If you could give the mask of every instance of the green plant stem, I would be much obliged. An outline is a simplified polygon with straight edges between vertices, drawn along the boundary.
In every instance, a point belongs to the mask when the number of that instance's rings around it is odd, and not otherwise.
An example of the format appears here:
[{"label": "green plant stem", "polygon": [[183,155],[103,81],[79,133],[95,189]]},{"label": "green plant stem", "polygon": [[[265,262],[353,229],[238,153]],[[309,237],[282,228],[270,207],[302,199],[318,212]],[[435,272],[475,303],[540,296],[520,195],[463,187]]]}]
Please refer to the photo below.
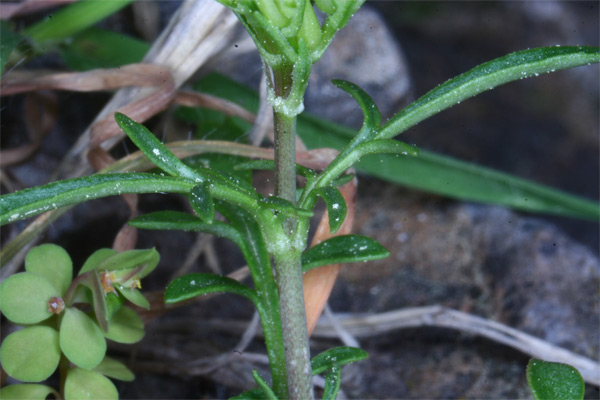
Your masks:
[{"label": "green plant stem", "polygon": [[274,255],[275,264],[279,294],[282,329],[286,359],[286,364],[289,399],[314,399],[312,385],[312,375],[310,363],[310,355],[302,286],[302,268],[300,256],[300,252],[296,251],[281,255]]},{"label": "green plant stem", "polygon": [[296,205],[296,178],[295,155],[295,145],[296,117],[290,118],[280,113],[274,112],[274,121],[275,137],[274,150],[275,172],[275,195],[285,199]]},{"label": "green plant stem", "polygon": [[[279,250],[273,254],[274,258],[279,299],[286,364],[288,388],[289,399],[313,399],[312,377],[310,361],[310,354],[302,285],[302,272],[301,253],[305,246],[292,239],[296,237],[297,221],[291,218],[282,221],[283,230],[280,239],[285,242],[285,246],[276,246]],[[274,115],[275,149],[274,157],[275,165],[275,195],[296,204],[295,132],[296,128],[296,117],[289,117],[275,110]],[[274,88],[277,96],[284,97],[291,86],[291,75],[287,70],[274,71]]]}]

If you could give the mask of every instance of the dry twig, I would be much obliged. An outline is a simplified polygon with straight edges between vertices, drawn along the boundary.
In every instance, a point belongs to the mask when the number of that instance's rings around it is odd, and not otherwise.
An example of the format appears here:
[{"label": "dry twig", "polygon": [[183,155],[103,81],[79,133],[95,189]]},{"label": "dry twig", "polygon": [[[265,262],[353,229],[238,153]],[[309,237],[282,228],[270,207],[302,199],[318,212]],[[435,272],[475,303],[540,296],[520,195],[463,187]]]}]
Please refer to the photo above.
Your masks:
[{"label": "dry twig", "polygon": [[[404,309],[371,315],[354,315],[336,314],[342,327],[351,334],[358,337],[365,337],[385,333],[393,330],[427,326],[443,327],[481,336],[506,345],[535,357],[550,361],[567,363],[577,368],[586,382],[600,387],[600,363],[549,343],[545,341],[500,323],[462,312],[439,306],[431,306]],[[324,319],[319,322],[313,334],[316,337],[333,338],[338,336],[334,326]]]}]

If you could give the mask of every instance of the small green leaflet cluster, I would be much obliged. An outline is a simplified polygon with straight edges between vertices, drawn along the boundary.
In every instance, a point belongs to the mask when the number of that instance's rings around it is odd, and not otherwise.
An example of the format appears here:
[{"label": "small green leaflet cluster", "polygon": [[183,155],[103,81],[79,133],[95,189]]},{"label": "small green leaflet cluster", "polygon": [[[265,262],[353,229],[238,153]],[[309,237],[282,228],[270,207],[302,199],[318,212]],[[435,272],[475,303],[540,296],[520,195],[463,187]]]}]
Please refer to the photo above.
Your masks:
[{"label": "small green leaflet cluster", "polygon": [[[139,291],[141,279],[155,268],[160,258],[155,249],[135,250],[119,253],[111,249],[101,249],[91,255],[74,279],[71,258],[63,248],[52,244],[43,244],[28,251],[25,262],[25,272],[14,274],[0,284],[0,308],[8,320],[26,327],[12,333],[5,338],[0,348],[0,362],[8,375],[23,382],[41,382],[50,377],[58,367],[63,356],[74,366],[65,370],[61,367],[61,374],[66,374],[63,396],[66,400],[83,398],[108,399],[118,399],[116,388],[107,377],[128,381],[134,380],[133,374],[123,363],[106,356],[106,339],[129,344],[138,342],[144,336],[144,325],[137,313],[123,304],[127,300],[140,307],[149,308],[149,303]],[[53,388],[40,384],[25,383],[10,385],[0,390],[0,398],[35,398],[44,399],[50,392],[60,397]]]}]

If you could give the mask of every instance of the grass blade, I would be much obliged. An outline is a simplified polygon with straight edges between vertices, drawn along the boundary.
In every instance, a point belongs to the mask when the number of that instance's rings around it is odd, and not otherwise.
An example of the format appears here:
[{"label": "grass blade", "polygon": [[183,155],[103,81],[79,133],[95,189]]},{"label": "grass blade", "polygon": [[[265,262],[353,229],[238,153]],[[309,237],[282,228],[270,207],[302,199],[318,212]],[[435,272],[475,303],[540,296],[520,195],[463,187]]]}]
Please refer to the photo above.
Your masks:
[{"label": "grass blade", "polygon": [[134,0],[118,0],[104,1],[82,0],[65,7],[53,14],[46,19],[26,29],[23,34],[29,37],[38,43],[54,40],[62,40],[93,25],[124,7]]}]

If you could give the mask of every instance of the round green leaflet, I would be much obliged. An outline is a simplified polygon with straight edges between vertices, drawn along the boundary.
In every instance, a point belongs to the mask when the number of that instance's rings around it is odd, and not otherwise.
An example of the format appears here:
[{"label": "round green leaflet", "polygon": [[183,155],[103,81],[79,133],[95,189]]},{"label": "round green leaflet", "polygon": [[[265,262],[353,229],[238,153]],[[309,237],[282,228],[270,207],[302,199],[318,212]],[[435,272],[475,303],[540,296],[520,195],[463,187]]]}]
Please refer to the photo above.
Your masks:
[{"label": "round green leaflet", "polygon": [[62,247],[52,244],[45,244],[32,248],[27,254],[25,260],[25,271],[32,272],[42,276],[49,282],[55,286],[59,293],[64,294],[71,283],[73,270],[72,265],[72,261],[68,253]]},{"label": "round green leaflet", "polygon": [[48,309],[48,302],[53,297],[60,297],[61,293],[57,290],[55,286],[42,276],[31,272],[23,272],[11,276],[0,284],[0,308],[2,312],[10,321],[20,324],[34,324],[45,320],[53,315]]},{"label": "round green leaflet", "polygon": [[0,399],[9,400],[45,400],[49,394],[53,394],[55,398],[59,398],[59,394],[51,387],[39,384],[14,384],[3,387],[0,391]]},{"label": "round green leaflet", "polygon": [[137,313],[133,310],[127,307],[123,307],[111,318],[108,331],[104,333],[104,336],[109,339],[117,342],[130,344],[138,342],[144,335],[144,326],[143,322]]},{"label": "round green leaflet", "polygon": [[9,376],[24,382],[39,382],[48,378],[57,368],[60,358],[61,353],[59,345],[59,333],[54,329],[47,326],[32,326],[12,333],[5,338],[0,349],[0,361],[3,368]]},{"label": "round green leaflet", "polygon": [[81,368],[90,369],[94,368],[101,362],[105,355],[106,351],[106,341],[100,328],[91,318],[81,311],[75,308],[67,308],[60,327],[60,348],[68,359],[73,363]]},{"label": "round green leaflet", "polygon": [[106,400],[118,400],[118,392],[114,385],[110,380],[99,373],[75,367],[69,371],[65,382],[64,391],[65,400],[79,400],[83,399]]}]

